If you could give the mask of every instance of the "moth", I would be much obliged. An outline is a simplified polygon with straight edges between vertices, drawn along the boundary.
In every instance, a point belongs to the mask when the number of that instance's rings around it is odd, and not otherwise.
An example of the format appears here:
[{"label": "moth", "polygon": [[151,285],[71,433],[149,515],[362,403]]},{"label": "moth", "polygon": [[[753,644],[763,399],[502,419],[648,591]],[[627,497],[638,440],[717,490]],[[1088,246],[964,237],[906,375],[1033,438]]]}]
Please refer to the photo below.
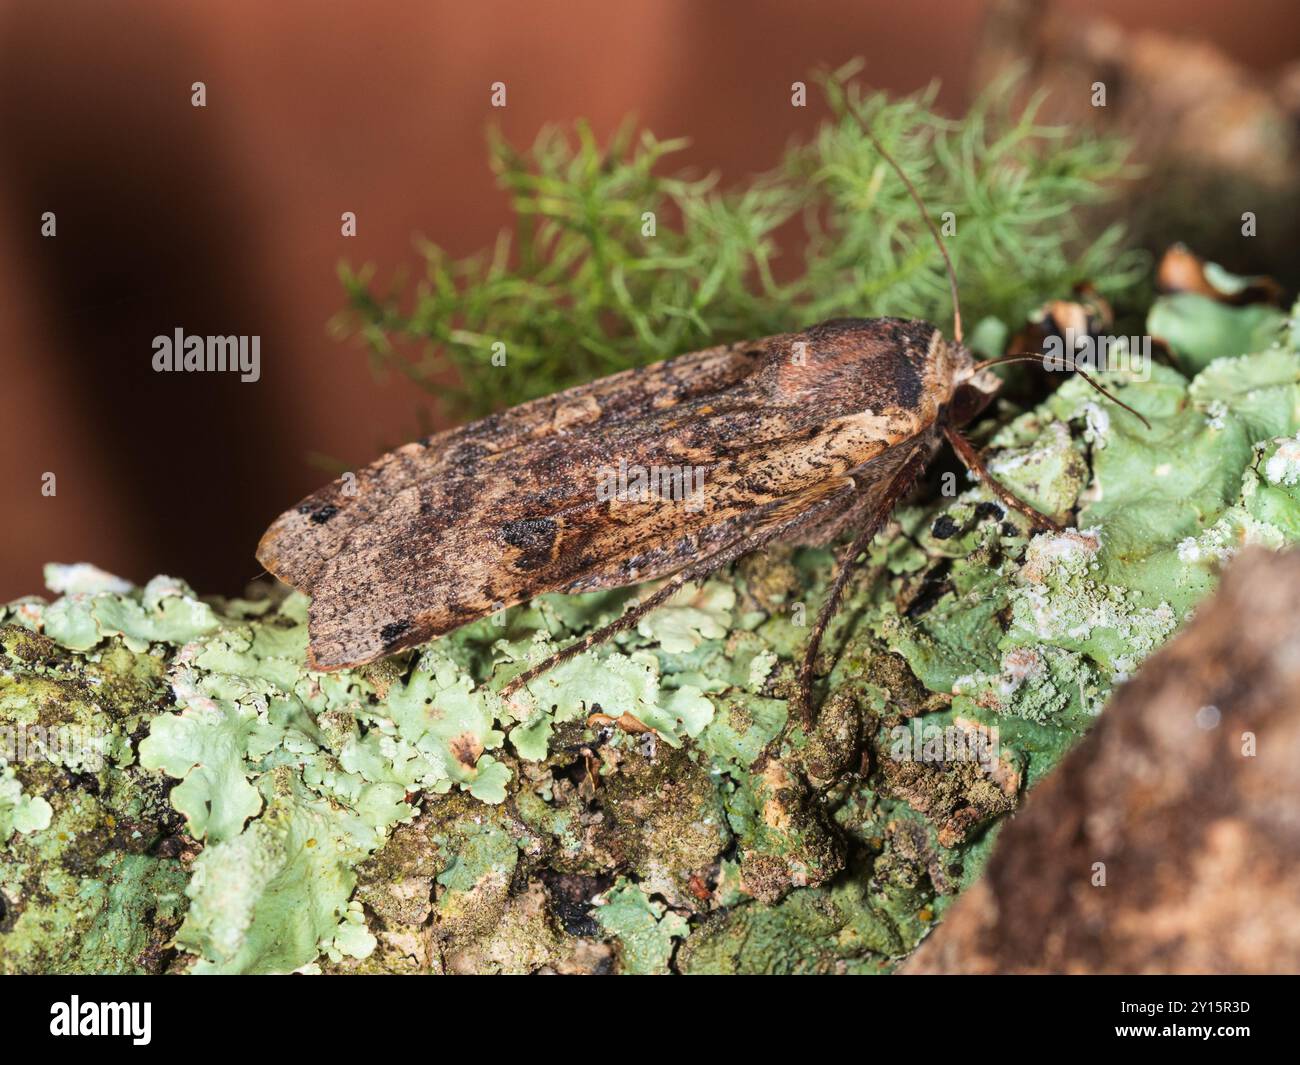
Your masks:
[{"label": "moth", "polygon": [[[273,521],[256,553],[268,572],[309,595],[309,665],[329,671],[372,662],[544,593],[582,593],[664,579],[666,583],[615,619],[515,677],[501,691],[508,695],[547,670],[630,626],[685,586],[770,543],[829,544],[846,531],[854,532],[811,632],[799,674],[802,712],[810,720],[814,661],[856,561],[945,440],[1002,501],[1046,528],[1056,525],[996,483],[960,429],[988,406],[1001,382],[989,367],[1000,360],[978,361],[962,342],[956,276],[942,239],[905,174],[876,141],[875,146],[911,191],[946,262],[954,307],[954,341],[928,322],[895,318],[837,318],[797,332],[710,348],[597,380],[410,443],[319,490]],[[664,489],[610,494],[601,490],[611,470],[691,470],[700,487],[686,497]]]}]

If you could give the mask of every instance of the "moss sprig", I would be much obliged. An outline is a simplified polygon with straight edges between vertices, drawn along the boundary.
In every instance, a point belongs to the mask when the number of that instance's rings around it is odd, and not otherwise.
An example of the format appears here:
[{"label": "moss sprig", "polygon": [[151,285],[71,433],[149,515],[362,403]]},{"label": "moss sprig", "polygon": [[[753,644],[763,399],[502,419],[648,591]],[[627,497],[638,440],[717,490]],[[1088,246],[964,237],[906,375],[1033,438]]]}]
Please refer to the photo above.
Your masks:
[{"label": "moss sprig", "polygon": [[[916,205],[862,131],[865,123],[904,168],[940,225],[957,268],[967,322],[993,316],[1014,327],[1043,302],[1087,279],[1110,298],[1123,293],[1145,269],[1116,226],[1087,237],[1080,212],[1104,198],[1126,174],[1123,143],[1037,122],[1035,101],[1017,110],[1009,83],[991,88],[958,120],[935,110],[935,87],[899,100],[864,90],[852,65],[817,76],[832,115],[769,171],[732,186],[671,171],[669,164],[686,140],[663,140],[627,121],[603,147],[586,122],[544,129],[529,151],[517,151],[494,131],[488,140],[492,167],[511,198],[514,220],[489,251],[458,260],[432,241],[419,242],[425,276],[413,287],[400,274],[380,290],[374,266],[340,269],[349,304],[333,325],[340,335],[361,337],[376,365],[398,371],[443,402],[456,419],[476,416],[621,369],[717,343],[792,329],[837,315],[919,317],[947,327],[952,315],[943,266]],[[504,344],[505,365],[493,364],[493,344]]]}]

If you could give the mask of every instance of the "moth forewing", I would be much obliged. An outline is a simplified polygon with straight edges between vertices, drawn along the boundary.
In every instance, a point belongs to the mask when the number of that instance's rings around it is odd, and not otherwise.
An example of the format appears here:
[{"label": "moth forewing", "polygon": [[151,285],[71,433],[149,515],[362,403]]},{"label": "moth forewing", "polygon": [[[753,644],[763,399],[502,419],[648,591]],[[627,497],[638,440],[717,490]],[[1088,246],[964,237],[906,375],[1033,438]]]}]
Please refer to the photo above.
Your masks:
[{"label": "moth forewing", "polygon": [[[953,387],[952,349],[928,323],[876,319],[840,320],[745,347],[763,353],[749,373],[720,374],[712,391],[665,364],[655,368],[659,388],[677,380],[671,403],[641,395],[633,373],[617,389],[599,381],[581,394],[615,396],[608,415],[575,428],[562,417],[497,416],[456,431],[451,446],[462,451],[481,440],[485,449],[468,471],[451,470],[431,446],[425,463],[410,447],[373,465],[385,471],[369,479],[365,505],[351,514],[345,535],[327,539],[319,534],[345,513],[317,523],[306,513],[310,546],[294,538],[305,526],[287,514],[269,534],[268,564],[331,546],[333,553],[298,570],[310,573],[312,659],[317,668],[334,669],[380,658],[542,593],[618,587],[667,576],[791,523],[791,515],[816,506],[817,529],[840,528],[855,499],[897,464],[881,457],[914,441],[930,447],[934,425]],[[601,498],[597,490],[602,473],[613,465],[703,469],[702,499],[692,506],[672,497]],[[501,421],[529,427],[499,449]],[[794,528],[791,538],[825,535],[811,528]],[[678,362],[696,368],[710,361],[689,355]]]},{"label": "moth forewing", "polygon": [[396,493],[421,482],[476,478],[483,459],[549,436],[641,417],[648,411],[668,409],[695,396],[720,391],[752,374],[762,361],[764,340],[711,347],[641,368],[628,370],[520,405],[468,425],[438,433],[390,451],[362,469],[343,476],[309,496],[275,520],[260,541],[256,557],[269,572],[294,587],[310,592],[324,564],[336,555],[357,529],[382,516]]}]

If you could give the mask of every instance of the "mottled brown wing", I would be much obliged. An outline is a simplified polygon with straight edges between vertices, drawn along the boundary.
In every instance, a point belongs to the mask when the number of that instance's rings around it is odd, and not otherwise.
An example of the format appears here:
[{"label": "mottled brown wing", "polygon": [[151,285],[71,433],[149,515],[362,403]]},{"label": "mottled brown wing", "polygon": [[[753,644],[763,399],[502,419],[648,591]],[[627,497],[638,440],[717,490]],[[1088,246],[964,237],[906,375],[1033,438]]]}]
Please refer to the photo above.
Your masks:
[{"label": "mottled brown wing", "polygon": [[[862,532],[872,517],[880,512],[882,500],[898,491],[894,478],[918,452],[923,463],[928,463],[940,446],[942,439],[941,433],[932,426],[910,439],[891,446],[854,475],[855,490],[848,504],[805,526],[789,541],[805,545],[820,546],[830,543],[843,533],[857,534]],[[883,521],[877,519],[874,531],[879,531]],[[903,489],[903,495],[913,486],[909,483]]]},{"label": "mottled brown wing", "polygon": [[[737,454],[709,456],[702,502],[692,511],[684,501],[655,495],[623,501],[596,498],[602,475],[600,457],[587,448],[555,465],[552,449],[535,446],[519,449],[528,468],[490,470],[482,477],[456,485],[427,483],[402,490],[386,512],[382,536],[371,523],[364,542],[352,541],[322,569],[314,590],[309,622],[313,660],[319,668],[332,668],[367,661],[429,639],[504,607],[553,590],[573,592],[626,585],[662,576],[748,536],[847,486],[846,472],[888,446],[876,429],[837,421],[812,438],[753,444],[752,462]],[[605,440],[601,443],[627,445],[629,467],[682,465],[681,456],[634,439]]]},{"label": "mottled brown wing", "polygon": [[[307,525],[272,527],[259,557],[279,575],[295,574],[313,596],[310,619],[312,661],[326,670],[362,663],[413,645],[541,593],[621,586],[669,574],[807,515],[807,525],[832,523],[851,506],[857,475],[878,459],[893,468],[891,451],[929,435],[950,389],[949,350],[933,325],[892,319],[832,321],[805,331],[687,359],[708,373],[679,380],[672,363],[590,386],[500,417],[443,437],[458,459],[407,449],[372,466],[363,506],[336,532],[328,532],[344,511],[322,514],[320,496],[298,508]],[[662,491],[611,498],[601,490],[614,470],[687,469],[703,479],[703,491],[687,499]],[[320,526],[306,551],[296,540]],[[633,379],[651,371],[657,384]]]},{"label": "mottled brown wing", "polygon": [[474,478],[483,460],[556,435],[569,435],[642,418],[695,397],[723,391],[749,376],[760,363],[772,338],[759,341],[724,345],[684,355],[639,369],[629,370],[506,410],[468,425],[434,435],[387,453],[357,473],[343,476],[309,496],[277,518],[261,539],[256,556],[269,572],[300,590],[311,591],[322,568],[354,531],[383,512],[401,490],[425,481]]},{"label": "mottled brown wing", "polygon": [[[529,442],[480,461],[476,476],[420,482],[397,493],[379,520],[358,531],[318,574],[310,616],[313,663],[327,669],[368,661],[430,639],[501,608],[550,591],[574,592],[626,585],[663,576],[761,532],[853,487],[851,474],[925,430],[915,411],[895,407],[873,413],[844,411],[805,402],[783,406],[762,373],[724,391],[625,423]],[[695,501],[661,496],[602,499],[598,488],[614,469],[649,470],[657,467],[700,468],[705,488]]]}]

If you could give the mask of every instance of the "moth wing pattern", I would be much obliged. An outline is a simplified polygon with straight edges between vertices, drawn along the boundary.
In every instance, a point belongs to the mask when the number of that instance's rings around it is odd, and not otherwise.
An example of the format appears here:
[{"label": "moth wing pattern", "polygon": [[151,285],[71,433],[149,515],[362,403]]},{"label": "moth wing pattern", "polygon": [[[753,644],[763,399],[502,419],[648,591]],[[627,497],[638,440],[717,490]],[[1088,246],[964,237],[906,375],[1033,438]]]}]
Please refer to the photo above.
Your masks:
[{"label": "moth wing pattern", "polygon": [[[665,576],[807,513],[809,537],[824,540],[869,504],[870,491],[919,446],[929,446],[944,393],[934,383],[951,379],[939,332],[925,323],[877,319],[840,321],[742,346],[700,353],[686,365],[710,370],[673,385],[667,373],[679,359],[652,368],[658,380],[635,382],[638,371],[554,396],[555,407],[592,408],[592,417],[568,420],[540,406],[510,412],[509,444],[477,453],[466,470],[439,456],[413,470],[389,455],[378,461],[371,506],[311,565],[311,656],[316,668],[331,669],[375,660],[547,591],[577,592],[628,585]],[[595,487],[616,462],[635,469],[699,470],[707,486],[696,508],[661,493],[625,499],[600,498]],[[476,438],[499,444],[501,432],[488,420],[442,436],[458,452]],[[583,397],[610,396],[606,417]],[[812,358],[792,358],[801,340]],[[274,572],[278,556],[269,550],[263,559]]]},{"label": "moth wing pattern", "polygon": [[381,514],[393,497],[408,487],[428,480],[473,477],[482,459],[564,432],[577,432],[632,419],[703,394],[720,391],[750,375],[762,361],[767,340],[715,346],[640,368],[630,369],[516,406],[465,426],[444,431],[392,450],[350,476],[345,475],[305,498],[275,520],[260,541],[256,557],[271,574],[301,590],[311,592],[323,567],[342,547],[352,533]]},{"label": "moth wing pattern", "polygon": [[[881,509],[881,501],[889,495],[894,476],[918,455],[922,463],[928,463],[941,446],[941,434],[931,427],[909,440],[901,441],[889,448],[860,471],[855,478],[855,490],[848,505],[803,529],[796,542],[813,546],[823,546],[832,542],[847,530],[860,531],[871,516]],[[881,521],[873,531],[879,532]]]}]

